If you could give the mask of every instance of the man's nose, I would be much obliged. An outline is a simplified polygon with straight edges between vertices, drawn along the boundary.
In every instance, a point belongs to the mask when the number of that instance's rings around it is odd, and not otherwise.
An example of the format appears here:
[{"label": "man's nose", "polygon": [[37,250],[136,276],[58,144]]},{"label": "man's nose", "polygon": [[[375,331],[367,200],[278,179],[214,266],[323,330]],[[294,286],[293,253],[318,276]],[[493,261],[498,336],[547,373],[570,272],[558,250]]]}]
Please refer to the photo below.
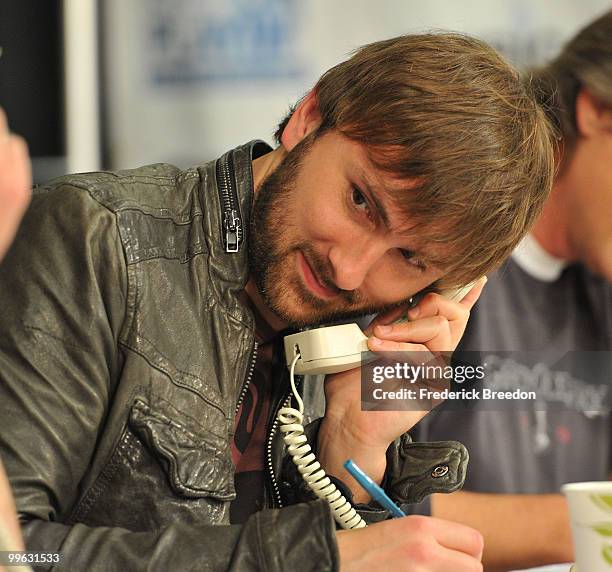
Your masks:
[{"label": "man's nose", "polygon": [[358,289],[364,282],[368,274],[377,263],[384,253],[384,249],[379,245],[371,241],[361,241],[357,239],[342,245],[336,245],[331,248],[329,252],[329,257],[333,271],[335,285],[340,289],[349,291]]}]

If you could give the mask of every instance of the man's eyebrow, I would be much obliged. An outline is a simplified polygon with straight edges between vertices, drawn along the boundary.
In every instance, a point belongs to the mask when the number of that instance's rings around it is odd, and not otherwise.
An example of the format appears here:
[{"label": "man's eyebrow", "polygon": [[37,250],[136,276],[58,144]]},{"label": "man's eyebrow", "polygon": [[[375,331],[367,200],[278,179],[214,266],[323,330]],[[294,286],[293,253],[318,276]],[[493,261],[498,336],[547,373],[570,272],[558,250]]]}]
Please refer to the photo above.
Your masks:
[{"label": "man's eyebrow", "polygon": [[367,192],[373,202],[383,221],[385,226],[389,231],[390,228],[390,220],[387,211],[381,201],[379,195],[379,191],[377,187],[371,183],[363,171],[359,170],[357,172],[359,178],[363,183],[364,188]]},{"label": "man's eyebrow", "polygon": [[375,184],[373,184],[363,172],[358,172],[359,177],[364,184],[364,188],[368,193],[382,219],[386,229],[393,232],[402,233],[409,229],[409,226],[402,227],[401,224],[392,225],[388,212],[381,199],[381,196],[389,196],[393,191]]},{"label": "man's eyebrow", "polygon": [[[380,215],[387,230],[400,232],[404,229],[393,229],[390,220],[388,213],[380,199],[380,195],[383,194],[389,195],[390,191],[384,188],[381,189],[378,185],[373,184],[362,169],[356,168],[356,177],[362,182],[364,189],[368,194]],[[439,262],[438,258],[422,246],[414,251],[417,257],[426,261],[430,264],[435,264]]]}]

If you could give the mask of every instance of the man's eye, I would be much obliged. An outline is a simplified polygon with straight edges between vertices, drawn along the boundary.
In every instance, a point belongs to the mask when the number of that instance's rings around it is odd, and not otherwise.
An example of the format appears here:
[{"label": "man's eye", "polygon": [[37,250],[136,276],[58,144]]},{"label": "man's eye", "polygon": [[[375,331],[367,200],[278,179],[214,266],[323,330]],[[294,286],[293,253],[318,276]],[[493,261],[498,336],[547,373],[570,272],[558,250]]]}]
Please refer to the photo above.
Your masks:
[{"label": "man's eye", "polygon": [[355,206],[369,214],[369,206],[365,197],[361,191],[356,188],[352,188],[352,201]]},{"label": "man's eye", "polygon": [[404,249],[400,249],[400,253],[404,259],[414,266],[421,270],[425,270],[425,266],[422,261],[417,258],[415,252],[411,250]]}]

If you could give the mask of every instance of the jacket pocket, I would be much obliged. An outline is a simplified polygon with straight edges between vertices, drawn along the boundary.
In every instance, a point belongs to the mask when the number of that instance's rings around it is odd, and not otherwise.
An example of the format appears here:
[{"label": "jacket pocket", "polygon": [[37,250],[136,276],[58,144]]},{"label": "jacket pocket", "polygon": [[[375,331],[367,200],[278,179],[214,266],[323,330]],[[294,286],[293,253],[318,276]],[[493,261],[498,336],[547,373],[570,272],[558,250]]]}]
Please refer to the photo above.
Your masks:
[{"label": "jacket pocket", "polygon": [[80,523],[90,526],[118,526],[134,531],[155,531],[175,522],[196,525],[222,524],[229,519],[229,500],[235,498],[233,479],[234,473],[228,441],[212,434],[207,435],[205,430],[192,419],[182,415],[169,404],[156,400],[153,406],[138,398],[132,406],[115,448],[92,484],[83,495],[68,520],[69,524]]},{"label": "jacket pocket", "polygon": [[129,423],[134,432],[150,449],[164,467],[172,490],[181,495],[189,497],[198,497],[205,496],[221,500],[229,500],[235,498],[233,479],[234,470],[228,445],[221,449],[199,428],[186,426],[159,409],[154,410],[141,400],[137,400],[131,409]]}]

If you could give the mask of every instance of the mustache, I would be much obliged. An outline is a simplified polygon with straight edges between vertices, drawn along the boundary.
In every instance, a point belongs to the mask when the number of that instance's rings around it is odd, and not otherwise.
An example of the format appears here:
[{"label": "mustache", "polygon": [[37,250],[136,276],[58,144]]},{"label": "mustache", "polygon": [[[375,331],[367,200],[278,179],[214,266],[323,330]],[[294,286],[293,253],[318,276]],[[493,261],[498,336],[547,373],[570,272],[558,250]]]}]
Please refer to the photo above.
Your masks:
[{"label": "mustache", "polygon": [[347,307],[343,309],[330,313],[322,323],[330,324],[335,322],[342,323],[349,319],[361,318],[365,315],[383,313],[402,306],[415,306],[428,289],[424,291],[396,302],[385,304],[375,304],[369,303],[366,297],[358,290],[347,291],[338,288],[331,277],[333,272],[328,261],[323,257],[308,243],[303,242],[295,246],[295,250],[301,250],[307,262],[311,267],[320,283],[334,292],[345,301]]},{"label": "mustache", "polygon": [[351,305],[356,305],[363,302],[364,298],[358,290],[353,290],[349,291],[338,288],[331,277],[333,276],[333,271],[328,261],[317,252],[309,243],[304,242],[294,246],[295,250],[301,250],[307,262],[314,272],[316,277],[321,284],[345,300],[345,302]]}]

